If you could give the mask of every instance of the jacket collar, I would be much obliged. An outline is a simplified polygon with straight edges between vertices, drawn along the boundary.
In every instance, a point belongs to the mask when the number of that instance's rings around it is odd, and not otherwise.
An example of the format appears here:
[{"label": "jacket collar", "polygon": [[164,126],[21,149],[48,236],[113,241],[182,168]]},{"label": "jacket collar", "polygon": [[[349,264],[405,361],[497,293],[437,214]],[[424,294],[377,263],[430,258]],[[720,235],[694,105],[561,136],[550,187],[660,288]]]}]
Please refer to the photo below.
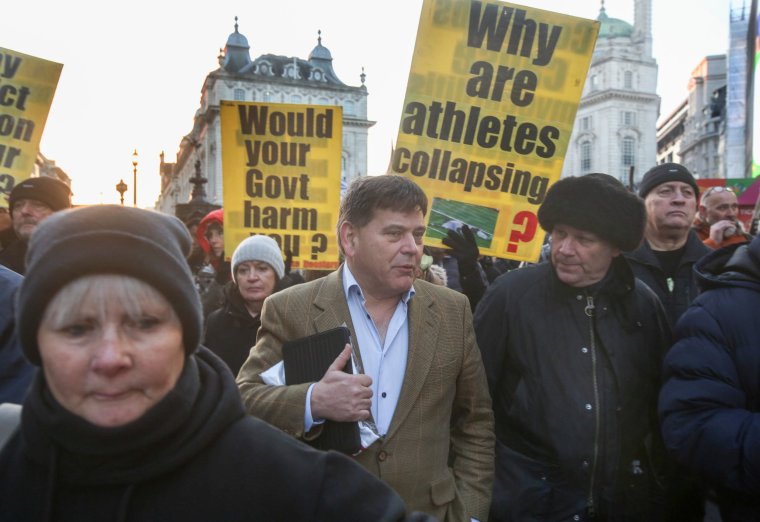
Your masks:
[{"label": "jacket collar", "polygon": [[[439,308],[429,291],[429,283],[417,280],[414,284],[415,295],[409,302],[408,312],[409,340],[408,353],[404,380],[398,402],[386,438],[392,437],[402,424],[417,401],[430,369],[438,342],[439,330],[438,326],[443,319]],[[347,304],[343,287],[343,265],[338,270],[324,277],[316,292],[313,305],[317,310],[313,321],[314,331],[318,332],[345,325],[349,328],[356,355],[361,364],[361,356],[356,335]]]},{"label": "jacket collar", "polygon": [[750,243],[737,244],[716,250],[705,256],[696,263],[694,268],[699,286],[703,290],[718,286],[755,286],[760,284],[760,239],[756,238]]},{"label": "jacket collar", "polygon": [[[683,254],[679,263],[679,267],[685,264],[694,263],[712,250],[704,245],[697,235],[695,229],[690,229],[686,241]],[[656,267],[661,267],[647,240],[645,238],[639,248],[624,255],[629,258],[644,264]]]},{"label": "jacket collar", "polygon": [[594,295],[601,294],[608,294],[614,297],[620,297],[624,296],[632,291],[635,284],[635,280],[633,272],[629,264],[622,254],[614,258],[606,275],[600,282],[585,288],[581,288],[573,287],[562,282],[557,276],[554,268],[550,261],[552,284],[557,292],[563,295],[574,296],[581,292],[587,291]]}]

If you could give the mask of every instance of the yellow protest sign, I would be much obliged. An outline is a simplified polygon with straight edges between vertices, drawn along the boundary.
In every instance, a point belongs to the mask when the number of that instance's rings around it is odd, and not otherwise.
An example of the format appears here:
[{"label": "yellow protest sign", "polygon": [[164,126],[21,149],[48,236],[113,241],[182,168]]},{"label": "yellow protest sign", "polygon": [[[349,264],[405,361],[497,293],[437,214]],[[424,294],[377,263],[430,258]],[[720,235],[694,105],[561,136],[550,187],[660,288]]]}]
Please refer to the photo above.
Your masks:
[{"label": "yellow protest sign", "polygon": [[549,186],[559,178],[599,27],[598,22],[494,0],[424,0],[396,146],[392,159],[392,172],[411,178],[423,188],[430,199],[426,244],[439,246],[448,229],[469,225],[474,231],[482,254],[534,262],[540,254],[541,240],[536,214]]},{"label": "yellow protest sign", "polygon": [[17,183],[29,177],[34,168],[41,138],[63,65],[0,47],[0,192],[3,196],[0,205],[7,206],[8,195]]},{"label": "yellow protest sign", "polygon": [[335,106],[221,101],[220,107],[224,206],[225,252],[229,258],[240,241],[253,234],[264,234],[274,238],[284,252],[291,252],[293,257],[292,267],[321,270],[338,268],[339,262],[336,229],[340,197],[342,138],[342,107]]}]

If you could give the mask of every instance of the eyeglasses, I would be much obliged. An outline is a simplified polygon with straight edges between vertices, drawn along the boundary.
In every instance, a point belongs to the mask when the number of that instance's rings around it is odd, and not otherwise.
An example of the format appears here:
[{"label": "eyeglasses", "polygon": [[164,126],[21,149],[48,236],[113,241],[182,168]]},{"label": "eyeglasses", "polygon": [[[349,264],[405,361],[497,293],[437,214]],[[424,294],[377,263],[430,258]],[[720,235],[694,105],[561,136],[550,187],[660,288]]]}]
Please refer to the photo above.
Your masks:
[{"label": "eyeglasses", "polygon": [[726,186],[711,186],[703,193],[701,199],[703,200],[707,198],[710,194],[715,193],[729,192],[733,193],[735,192],[732,187]]}]

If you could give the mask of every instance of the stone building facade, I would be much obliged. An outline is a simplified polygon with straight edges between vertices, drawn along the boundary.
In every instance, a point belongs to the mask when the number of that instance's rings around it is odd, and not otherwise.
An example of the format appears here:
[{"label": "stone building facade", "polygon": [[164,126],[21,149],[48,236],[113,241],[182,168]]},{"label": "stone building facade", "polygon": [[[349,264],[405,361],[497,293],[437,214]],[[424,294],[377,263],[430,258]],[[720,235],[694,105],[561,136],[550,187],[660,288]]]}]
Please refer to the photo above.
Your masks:
[{"label": "stone building facade", "polygon": [[200,106],[196,112],[192,130],[181,140],[175,162],[167,162],[162,153],[160,166],[161,192],[155,209],[174,215],[177,204],[187,203],[190,199],[193,186],[190,180],[196,173],[196,162],[200,161],[200,171],[208,182],[206,189],[209,203],[223,205],[221,137],[219,107],[222,100],[328,105],[340,105],[343,109],[342,159],[341,172],[342,183],[367,173],[367,148],[368,130],[375,123],[367,119],[367,90],[364,84],[365,76],[361,73],[359,86],[347,85],[338,78],[333,68],[331,52],[323,45],[319,33],[317,44],[306,59],[264,53],[255,59],[251,59],[249,41],[239,31],[236,17],[235,27],[219,57],[219,68],[207,75],[202,88]]},{"label": "stone building facade", "polygon": [[656,123],[659,112],[660,98],[656,93],[658,66],[652,54],[652,0],[634,0],[634,24],[608,16],[603,3],[597,20],[602,24],[587,76],[561,176],[576,176],[599,171],[612,175],[628,186],[631,167],[634,173],[634,186],[639,182],[643,173],[656,163]]}]

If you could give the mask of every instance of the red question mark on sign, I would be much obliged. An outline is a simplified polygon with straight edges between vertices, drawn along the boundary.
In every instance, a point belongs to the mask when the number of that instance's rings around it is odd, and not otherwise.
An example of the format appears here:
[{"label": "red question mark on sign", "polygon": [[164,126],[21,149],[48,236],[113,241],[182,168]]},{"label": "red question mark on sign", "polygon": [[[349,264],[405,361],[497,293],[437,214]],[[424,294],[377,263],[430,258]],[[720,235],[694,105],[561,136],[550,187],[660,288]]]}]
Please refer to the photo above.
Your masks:
[{"label": "red question mark on sign", "polygon": [[514,229],[510,234],[509,241],[507,248],[507,252],[514,253],[517,251],[519,242],[526,242],[530,241],[534,238],[537,227],[537,218],[535,214],[529,211],[521,211],[516,214],[513,221],[513,225],[519,226],[523,226],[523,230]]}]

